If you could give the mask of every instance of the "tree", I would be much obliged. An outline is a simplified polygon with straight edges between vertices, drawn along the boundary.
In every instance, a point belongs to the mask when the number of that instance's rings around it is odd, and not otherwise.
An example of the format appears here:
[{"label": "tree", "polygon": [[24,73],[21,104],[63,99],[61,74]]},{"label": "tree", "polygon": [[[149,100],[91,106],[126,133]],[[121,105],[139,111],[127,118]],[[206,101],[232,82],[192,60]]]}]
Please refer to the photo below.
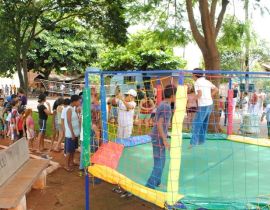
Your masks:
[{"label": "tree", "polygon": [[52,31],[48,30],[44,30],[39,36],[34,39],[31,47],[27,55],[28,65],[29,68],[42,73],[47,79],[52,70],[59,72],[62,67],[65,67],[68,71],[72,72],[76,71],[81,73],[89,66],[94,62],[97,57],[97,50],[98,42],[95,34],[83,26],[81,24],[78,20],[74,19],[69,19],[62,22]]},{"label": "tree", "polygon": [[173,55],[172,47],[163,44],[155,41],[155,32],[147,31],[143,31],[139,33],[131,36],[125,46],[120,46],[104,50],[100,55],[98,64],[102,69],[111,70],[164,70],[184,68],[186,64],[186,62],[180,58]]},{"label": "tree", "polygon": [[[128,25],[125,21],[124,14],[125,9],[122,5],[121,0],[107,0],[99,1],[77,0],[63,0],[59,1],[51,0],[42,0],[38,1],[34,0],[2,0],[0,6],[0,18],[2,30],[0,32],[7,37],[13,49],[12,54],[14,54],[16,70],[18,73],[21,87],[27,89],[28,81],[28,77],[27,54],[34,39],[45,30],[53,30],[62,21],[71,18],[77,18],[90,30],[97,30],[110,41],[123,43],[125,40],[126,29]],[[9,70],[14,70],[13,66],[9,66]]]}]

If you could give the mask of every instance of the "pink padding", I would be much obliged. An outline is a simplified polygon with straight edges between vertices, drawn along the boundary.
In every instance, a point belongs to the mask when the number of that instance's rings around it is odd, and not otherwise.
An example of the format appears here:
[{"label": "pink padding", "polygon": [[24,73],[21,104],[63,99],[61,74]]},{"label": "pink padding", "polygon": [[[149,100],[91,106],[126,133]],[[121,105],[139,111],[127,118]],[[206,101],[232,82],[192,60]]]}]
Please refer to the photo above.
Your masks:
[{"label": "pink padding", "polygon": [[107,142],[109,143],[104,143],[98,150],[91,158],[91,163],[94,163],[102,165],[115,169],[118,167],[119,160],[122,154],[124,147],[123,145],[111,142]]}]

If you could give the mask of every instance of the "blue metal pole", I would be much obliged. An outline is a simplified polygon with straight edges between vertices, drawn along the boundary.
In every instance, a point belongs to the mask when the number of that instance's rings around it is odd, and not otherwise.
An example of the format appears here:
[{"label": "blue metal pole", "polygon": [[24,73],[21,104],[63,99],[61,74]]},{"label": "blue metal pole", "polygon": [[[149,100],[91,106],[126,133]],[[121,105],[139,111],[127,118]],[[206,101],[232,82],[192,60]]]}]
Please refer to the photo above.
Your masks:
[{"label": "blue metal pole", "polygon": [[[85,168],[85,210],[90,210],[90,199],[88,198],[90,198],[89,181],[89,176],[87,168]],[[85,74],[85,88],[89,88],[89,74],[87,71]],[[88,101],[84,100],[84,103],[91,103]],[[90,110],[84,110],[84,112],[86,111],[90,112]],[[82,153],[84,149],[81,149],[81,151]],[[90,160],[90,155],[89,157],[89,162]],[[83,155],[82,157],[84,157]],[[90,105],[91,107],[91,104]]]},{"label": "blue metal pole", "polygon": [[179,75],[178,85],[179,84],[180,85],[184,85],[184,74],[182,71]]},{"label": "blue metal pole", "polygon": [[108,133],[107,116],[107,109],[106,96],[105,79],[103,74],[100,74],[101,82],[101,89],[100,93],[101,101],[101,109],[102,125],[102,138],[104,143],[108,142]]}]

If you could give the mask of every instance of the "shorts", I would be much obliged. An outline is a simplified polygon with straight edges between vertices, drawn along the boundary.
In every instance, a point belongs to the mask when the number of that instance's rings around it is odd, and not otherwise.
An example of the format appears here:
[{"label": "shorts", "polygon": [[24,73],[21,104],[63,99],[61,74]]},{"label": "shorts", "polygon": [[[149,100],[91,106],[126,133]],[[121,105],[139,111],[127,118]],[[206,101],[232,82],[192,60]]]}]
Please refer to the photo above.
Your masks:
[{"label": "shorts", "polygon": [[62,125],[57,123],[56,125],[55,123],[55,130],[58,131],[62,131]]},{"label": "shorts", "polygon": [[47,120],[41,119],[39,119],[39,124],[40,132],[44,134],[45,134],[46,130],[46,126]]},{"label": "shorts", "polygon": [[151,119],[155,118],[156,113],[151,113],[150,119],[151,117]]},{"label": "shorts", "polygon": [[187,113],[196,113],[197,111],[197,107],[189,107],[191,108],[187,108]]},{"label": "shorts", "polygon": [[23,130],[19,130],[19,132],[18,139],[24,138],[23,137],[23,133],[24,135]]},{"label": "shorts", "polygon": [[67,153],[71,154],[69,153],[75,153],[75,152],[78,147],[78,137],[75,138],[75,140],[71,140],[73,139],[71,138],[66,137],[65,139],[64,154],[69,154]]},{"label": "shorts", "polygon": [[27,139],[30,140],[34,138],[35,136],[35,131],[33,129],[29,129],[28,131],[27,129]]},{"label": "shorts", "polygon": [[139,115],[139,119],[143,120],[150,119],[151,118],[151,114],[146,114],[140,113]]},{"label": "shorts", "polygon": [[0,120],[0,131],[4,131],[4,124],[2,120]]}]

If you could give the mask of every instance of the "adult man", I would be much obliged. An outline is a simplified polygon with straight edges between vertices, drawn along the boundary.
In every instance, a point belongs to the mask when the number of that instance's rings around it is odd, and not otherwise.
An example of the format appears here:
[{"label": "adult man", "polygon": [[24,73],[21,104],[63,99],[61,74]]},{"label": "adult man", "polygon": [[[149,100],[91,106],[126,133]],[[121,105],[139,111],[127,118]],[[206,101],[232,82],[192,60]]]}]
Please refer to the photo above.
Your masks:
[{"label": "adult man", "polygon": [[78,138],[80,134],[80,124],[79,117],[77,113],[77,107],[80,106],[80,96],[76,95],[72,95],[71,98],[71,102],[70,106],[66,109],[66,115],[64,119],[65,133],[65,152],[66,156],[65,165],[65,169],[69,172],[73,170],[71,167],[75,165],[74,162],[74,157],[75,151],[78,147]]},{"label": "adult man", "polygon": [[198,101],[198,109],[193,121],[192,126],[192,137],[190,143],[190,148],[199,144],[203,144],[204,143],[206,139],[206,135],[208,127],[210,115],[212,111],[213,104],[213,100],[212,97],[218,92],[218,88],[208,80],[204,77],[203,70],[198,68],[197,68],[193,74],[193,78],[195,81],[194,85],[196,97]]},{"label": "adult man", "polygon": [[165,99],[161,102],[157,109],[155,117],[155,122],[154,126],[150,135],[151,135],[153,150],[154,166],[151,174],[146,184],[147,187],[154,189],[160,185],[161,183],[161,179],[165,163],[166,155],[166,148],[169,149],[170,145],[167,139],[168,134],[168,130],[171,120],[172,112],[171,107],[171,103],[175,101],[176,89],[176,87],[172,85],[169,85],[165,87],[164,92]]}]

